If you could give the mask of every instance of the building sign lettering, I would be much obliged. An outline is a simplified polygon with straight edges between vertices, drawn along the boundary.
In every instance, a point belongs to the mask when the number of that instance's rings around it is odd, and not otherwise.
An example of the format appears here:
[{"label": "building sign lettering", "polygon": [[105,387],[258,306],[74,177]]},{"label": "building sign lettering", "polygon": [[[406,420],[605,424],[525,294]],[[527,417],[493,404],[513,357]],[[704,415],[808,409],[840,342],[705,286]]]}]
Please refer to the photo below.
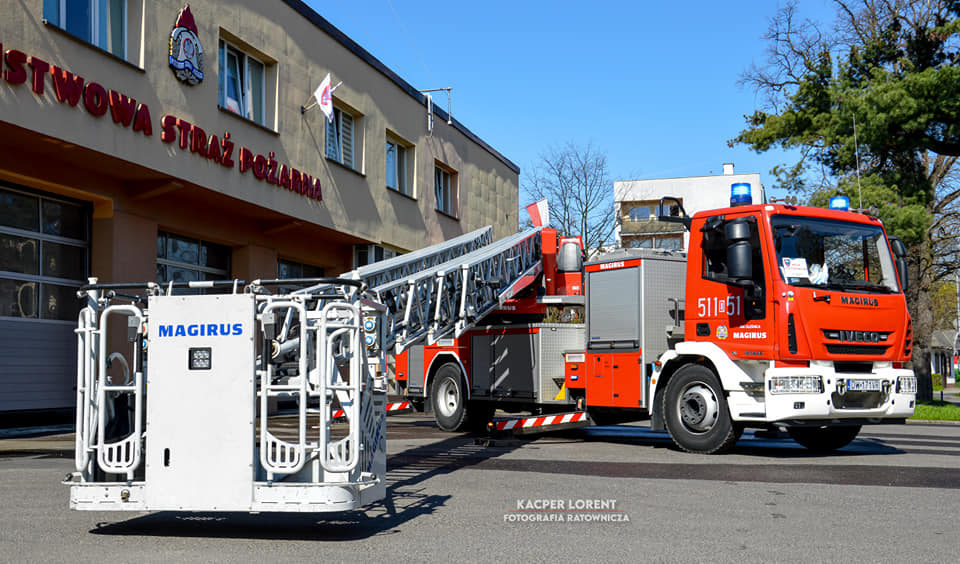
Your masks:
[{"label": "building sign lettering", "polygon": [[[91,115],[98,118],[109,114],[114,123],[148,137],[153,136],[153,123],[148,106],[125,94],[91,81],[60,67],[14,49],[4,51],[0,42],[0,77],[9,85],[20,85],[29,82],[32,92],[38,96],[44,96],[48,78],[57,102],[74,107],[81,105]],[[162,141],[169,144],[177,143],[180,148],[225,168],[236,168],[243,174],[249,173],[256,179],[322,202],[321,180],[277,161],[272,150],[265,156],[245,147],[237,148],[228,131],[221,138],[214,134],[208,135],[204,129],[187,121],[168,114],[160,119]]]}]

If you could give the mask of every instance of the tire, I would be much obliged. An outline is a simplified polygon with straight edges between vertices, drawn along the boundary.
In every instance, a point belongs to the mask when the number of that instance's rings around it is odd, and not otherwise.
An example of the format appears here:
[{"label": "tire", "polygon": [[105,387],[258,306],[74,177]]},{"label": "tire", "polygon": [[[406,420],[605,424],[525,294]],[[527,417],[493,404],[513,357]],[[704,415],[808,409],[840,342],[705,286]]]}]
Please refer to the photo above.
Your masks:
[{"label": "tire", "polygon": [[683,367],[669,380],[665,392],[662,417],[669,434],[678,447],[688,452],[702,454],[720,453],[729,450],[735,445],[739,435],[739,427],[733,424],[721,385],[715,374],[705,366],[692,364]]},{"label": "tire", "polygon": [[812,427],[788,427],[787,431],[793,440],[810,450],[816,452],[830,452],[846,446],[852,442],[861,430],[861,426],[834,426]]},{"label": "tire", "polygon": [[464,381],[456,364],[448,363],[441,366],[435,375],[431,385],[430,400],[437,426],[443,431],[452,432],[460,431],[466,428],[467,422],[467,399]]}]

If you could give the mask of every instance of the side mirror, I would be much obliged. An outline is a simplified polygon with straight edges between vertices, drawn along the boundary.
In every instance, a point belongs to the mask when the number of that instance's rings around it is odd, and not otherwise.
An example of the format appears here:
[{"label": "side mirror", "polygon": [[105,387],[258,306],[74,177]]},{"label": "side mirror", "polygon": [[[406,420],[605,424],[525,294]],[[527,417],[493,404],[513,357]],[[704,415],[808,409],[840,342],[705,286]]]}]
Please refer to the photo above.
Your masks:
[{"label": "side mirror", "polygon": [[685,211],[682,204],[678,198],[669,196],[661,198],[658,213],[658,221],[680,223],[684,225],[687,230],[689,230],[692,220]]},{"label": "side mirror", "polygon": [[751,285],[753,276],[752,249],[750,245],[751,231],[751,226],[745,218],[739,218],[731,221],[725,225],[725,235],[728,242],[727,251],[727,261],[728,277],[731,283],[737,285]]}]

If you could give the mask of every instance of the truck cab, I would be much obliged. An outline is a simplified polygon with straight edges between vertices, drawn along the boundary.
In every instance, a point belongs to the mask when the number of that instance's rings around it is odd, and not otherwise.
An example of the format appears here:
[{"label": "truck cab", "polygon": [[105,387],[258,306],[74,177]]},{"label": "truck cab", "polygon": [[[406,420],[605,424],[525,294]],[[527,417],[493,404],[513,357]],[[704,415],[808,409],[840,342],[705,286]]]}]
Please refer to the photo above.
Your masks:
[{"label": "truck cab", "polygon": [[911,371],[902,368],[912,355],[912,327],[903,290],[907,286],[903,244],[888,239],[879,219],[846,210],[764,204],[733,206],[680,219],[690,227],[685,299],[684,340],[662,358],[655,380],[661,417],[654,422],[664,424],[682,447],[698,452],[723,448],[747,426],[783,425],[800,444],[819,450],[830,450],[851,442],[863,423],[902,421],[914,413],[916,381]]}]

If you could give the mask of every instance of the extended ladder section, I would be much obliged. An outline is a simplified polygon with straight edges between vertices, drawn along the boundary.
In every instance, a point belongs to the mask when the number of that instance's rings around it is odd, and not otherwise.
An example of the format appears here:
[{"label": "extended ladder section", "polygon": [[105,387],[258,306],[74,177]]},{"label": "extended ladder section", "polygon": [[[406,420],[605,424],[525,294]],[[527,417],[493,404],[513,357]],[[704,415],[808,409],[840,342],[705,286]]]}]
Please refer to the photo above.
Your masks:
[{"label": "extended ladder section", "polygon": [[386,344],[398,353],[423,339],[432,344],[450,334],[459,336],[485,315],[533,283],[542,271],[541,227],[509,237],[428,269],[371,288],[371,292],[388,308],[385,331]]},{"label": "extended ladder section", "polygon": [[353,271],[341,275],[340,278],[360,280],[369,288],[379,287],[394,281],[406,279],[421,272],[456,259],[492,243],[492,227],[488,226],[440,243],[422,249],[363,266]]},{"label": "extended ladder section", "polygon": [[[534,228],[495,242],[491,241],[491,228],[487,227],[442,243],[359,268],[344,274],[339,278],[360,281],[387,309],[383,325],[387,347],[397,353],[422,340],[430,344],[450,334],[459,336],[485,315],[535,282],[542,269],[542,228]],[[288,348],[298,346],[297,335],[287,335],[293,324],[289,316],[279,332],[279,340]],[[308,286],[297,293],[324,291],[325,285]]]},{"label": "extended ladder section", "polygon": [[[257,281],[238,293],[239,281],[188,283],[160,287],[156,284],[91,284],[82,289],[85,305],[79,314],[78,341],[76,472],[70,478],[72,508],[96,510],[279,511],[339,511],[357,508],[385,497],[385,433],[386,381],[382,317],[387,309],[360,290],[361,281],[314,278],[308,282],[315,290],[289,292],[286,280]],[[286,340],[277,339],[277,325],[285,326]],[[143,291],[139,296],[120,293]],[[223,293],[197,294],[199,290]]]}]

